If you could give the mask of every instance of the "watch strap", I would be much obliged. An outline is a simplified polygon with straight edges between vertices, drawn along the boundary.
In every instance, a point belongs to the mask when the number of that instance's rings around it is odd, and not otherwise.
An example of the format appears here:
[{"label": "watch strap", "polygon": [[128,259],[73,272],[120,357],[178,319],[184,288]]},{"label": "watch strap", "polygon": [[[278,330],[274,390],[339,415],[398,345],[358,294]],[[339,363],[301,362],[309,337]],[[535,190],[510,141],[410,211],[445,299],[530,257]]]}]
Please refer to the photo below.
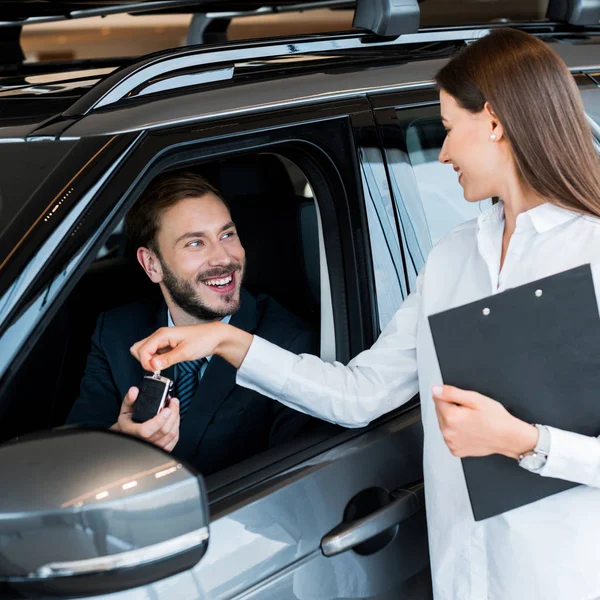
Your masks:
[{"label": "watch strap", "polygon": [[542,454],[548,457],[550,450],[550,433],[547,427],[539,424],[535,425],[539,432],[538,441],[534,450],[535,454]]}]

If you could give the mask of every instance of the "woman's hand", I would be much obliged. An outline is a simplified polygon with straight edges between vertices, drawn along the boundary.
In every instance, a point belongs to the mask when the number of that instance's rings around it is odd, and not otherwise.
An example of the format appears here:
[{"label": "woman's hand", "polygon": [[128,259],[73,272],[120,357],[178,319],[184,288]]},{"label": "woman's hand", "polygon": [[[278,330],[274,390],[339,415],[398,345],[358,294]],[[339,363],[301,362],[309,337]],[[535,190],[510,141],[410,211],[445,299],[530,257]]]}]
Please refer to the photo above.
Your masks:
[{"label": "woman's hand", "polygon": [[441,432],[452,454],[459,457],[482,456],[493,454],[500,454],[517,459],[524,453],[534,449],[537,443],[538,432],[536,427],[514,417],[499,402],[476,392],[462,390],[451,386],[434,386],[432,392]]},{"label": "woman's hand", "polygon": [[180,362],[194,360],[217,354],[237,368],[241,365],[252,342],[253,336],[246,332],[219,321],[200,325],[173,327],[163,327],[148,337],[136,343],[130,350],[132,354],[141,364],[146,371],[160,371]]}]

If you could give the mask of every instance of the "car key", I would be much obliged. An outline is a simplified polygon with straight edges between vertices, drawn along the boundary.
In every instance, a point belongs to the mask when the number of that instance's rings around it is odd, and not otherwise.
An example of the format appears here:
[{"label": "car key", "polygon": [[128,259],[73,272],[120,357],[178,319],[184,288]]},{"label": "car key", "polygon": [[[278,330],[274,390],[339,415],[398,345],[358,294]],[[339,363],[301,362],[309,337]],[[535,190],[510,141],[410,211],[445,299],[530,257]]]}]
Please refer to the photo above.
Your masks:
[{"label": "car key", "polygon": [[150,375],[146,375],[142,382],[138,396],[135,402],[132,416],[132,420],[138,423],[142,423],[156,416],[165,405],[167,401],[168,395],[174,383],[169,379],[160,375],[160,370]]}]

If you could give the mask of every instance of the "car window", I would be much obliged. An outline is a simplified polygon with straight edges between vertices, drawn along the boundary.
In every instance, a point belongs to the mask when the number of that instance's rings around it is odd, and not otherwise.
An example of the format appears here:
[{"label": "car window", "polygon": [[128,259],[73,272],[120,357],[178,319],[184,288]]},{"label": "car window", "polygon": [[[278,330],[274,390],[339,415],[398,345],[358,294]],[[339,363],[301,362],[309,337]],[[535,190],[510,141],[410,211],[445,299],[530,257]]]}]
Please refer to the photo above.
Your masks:
[{"label": "car window", "polygon": [[385,149],[390,171],[393,194],[400,217],[410,289],[414,289],[417,274],[424,265],[428,254],[432,247],[454,227],[465,221],[475,218],[491,204],[491,198],[474,204],[464,199],[463,191],[451,166],[440,163],[438,159],[445,137],[445,130],[438,115],[408,117],[405,111],[397,111],[402,123],[404,143],[390,143],[389,139],[401,139],[388,136]]},{"label": "car window", "polygon": [[374,273],[380,330],[384,329],[394,315],[407,293],[406,282],[403,271],[401,254],[393,205],[390,193],[382,154],[378,148],[362,147],[360,151],[361,176],[365,201]]},{"label": "car window", "polygon": [[39,210],[39,206],[32,206],[29,201],[37,189],[44,185],[46,177],[57,164],[66,157],[76,144],[72,141],[64,142],[54,142],[42,141],[40,142],[26,142],[4,143],[0,144],[0,163],[4,165],[10,165],[10,168],[0,170],[0,236],[4,235],[12,223],[22,216],[23,211]]},{"label": "car window", "polygon": [[[135,362],[128,365],[130,345],[168,323],[166,305],[157,283],[153,283],[137,262],[136,248],[125,232],[123,218],[119,219],[88,267],[3,390],[0,400],[0,442],[46,427],[69,425],[108,426],[118,418],[118,408],[128,387],[141,384],[143,374]],[[203,163],[185,168],[217,188],[228,203],[246,257],[241,308],[233,316],[231,322],[293,352],[336,355],[330,292],[324,295],[325,306],[322,310],[324,244],[319,215],[319,185],[315,188],[298,165],[278,154],[256,153]],[[195,392],[203,401],[190,405],[182,420],[180,439],[184,444],[178,456],[190,462],[202,475],[213,476],[257,454],[292,443],[296,448],[339,433],[340,429],[235,385],[235,372],[222,360],[211,361],[203,366]],[[176,370],[162,374],[175,381],[173,393],[183,397],[183,386]],[[40,398],[34,412],[17,399],[26,397]],[[333,349],[322,346],[319,338],[333,339]],[[186,442],[184,428],[193,433]],[[40,381],[45,381],[41,399]]]},{"label": "car window", "polygon": [[600,139],[600,88],[597,86],[600,85],[600,73],[593,73],[589,74],[590,79],[586,80],[578,79],[578,86],[587,116],[595,138],[596,149],[600,152],[600,146],[597,144]]}]

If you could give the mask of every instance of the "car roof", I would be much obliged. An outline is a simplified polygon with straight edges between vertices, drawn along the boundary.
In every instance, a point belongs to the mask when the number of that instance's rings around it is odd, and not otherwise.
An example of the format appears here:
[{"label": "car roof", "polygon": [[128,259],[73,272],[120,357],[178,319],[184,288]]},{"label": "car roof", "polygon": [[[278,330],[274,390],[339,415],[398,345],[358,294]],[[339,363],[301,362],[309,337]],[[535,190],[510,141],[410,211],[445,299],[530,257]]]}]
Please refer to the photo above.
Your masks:
[{"label": "car roof", "polygon": [[[496,26],[492,24],[486,28],[433,28],[390,40],[363,33],[316,35],[181,48],[114,65],[84,69],[70,83],[64,70],[53,74],[49,82],[34,85],[57,86],[59,97],[61,85],[70,89],[60,99],[68,105],[44,121],[33,120],[0,127],[0,147],[8,162],[25,165],[33,160],[45,165],[45,172],[51,173],[60,161],[71,162],[71,149],[77,151],[79,140],[89,145],[127,133],[234,116],[239,119],[249,114],[405,89],[432,89],[436,72],[456,51]],[[44,195],[33,180],[30,191],[22,182],[23,172],[9,168],[4,171],[0,189],[3,215],[8,216],[0,228],[0,251],[0,261],[6,261],[12,252],[10,240],[19,239],[34,228],[31,206]],[[574,29],[564,25],[540,24],[521,26],[546,40],[559,54],[573,72],[600,72],[600,28]],[[31,94],[41,103],[51,102],[52,93]],[[2,82],[0,78],[0,115],[10,98],[2,97]],[[61,149],[50,149],[53,140],[60,140]],[[22,103],[24,116],[31,110],[30,103]]]},{"label": "car roof", "polygon": [[[74,71],[58,66],[56,72],[0,77],[0,140],[21,140],[60,135],[63,139],[128,132],[251,112],[270,110],[279,106],[297,106],[339,98],[346,98],[395,89],[432,87],[434,74],[458,49],[502,24],[461,28],[432,28],[390,39],[357,32],[299,36],[178,48],[135,59],[116,59],[111,62],[91,61]],[[573,71],[600,70],[600,28],[575,29],[565,25],[523,24],[522,28],[545,39]],[[65,125],[57,130],[53,124],[58,118]]]},{"label": "car roof", "polygon": [[26,125],[35,126],[48,118],[61,113],[69,108],[76,101],[103,79],[117,69],[131,63],[134,59],[123,59],[72,61],[61,63],[44,63],[40,65],[24,64],[17,74],[9,72],[0,76],[0,128],[17,125]]}]

